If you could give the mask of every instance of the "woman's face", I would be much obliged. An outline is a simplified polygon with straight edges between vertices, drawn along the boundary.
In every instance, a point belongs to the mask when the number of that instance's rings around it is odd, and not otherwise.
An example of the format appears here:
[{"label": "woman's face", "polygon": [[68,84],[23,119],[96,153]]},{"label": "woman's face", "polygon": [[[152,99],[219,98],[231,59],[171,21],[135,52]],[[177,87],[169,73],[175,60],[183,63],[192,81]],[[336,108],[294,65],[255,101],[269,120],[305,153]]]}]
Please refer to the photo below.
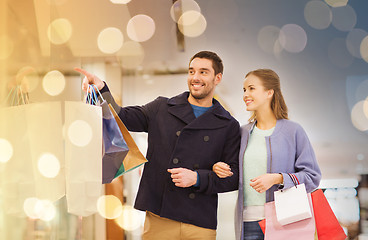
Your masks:
[{"label": "woman's face", "polygon": [[259,77],[256,76],[251,74],[245,79],[243,87],[244,94],[243,95],[243,101],[245,102],[247,111],[258,111],[265,108],[270,108],[270,104],[272,99],[273,91],[274,90],[265,90],[263,85],[262,82]]}]

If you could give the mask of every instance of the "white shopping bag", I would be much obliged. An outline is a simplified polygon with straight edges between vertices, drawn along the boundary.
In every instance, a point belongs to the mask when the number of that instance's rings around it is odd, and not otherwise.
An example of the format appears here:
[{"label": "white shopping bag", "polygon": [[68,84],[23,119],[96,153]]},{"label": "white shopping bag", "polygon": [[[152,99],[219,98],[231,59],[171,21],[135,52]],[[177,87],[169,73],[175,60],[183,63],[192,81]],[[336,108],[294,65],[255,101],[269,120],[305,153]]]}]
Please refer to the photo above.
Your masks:
[{"label": "white shopping bag", "polygon": [[97,201],[102,193],[102,112],[101,107],[89,105],[82,102],[65,102],[65,157],[66,179],[66,196],[68,208],[68,212],[80,216],[88,216],[97,212]]},{"label": "white shopping bag", "polygon": [[311,209],[309,203],[304,183],[300,184],[296,184],[299,183],[293,179],[295,175],[290,176],[294,182],[295,186],[288,189],[276,191],[274,193],[276,215],[278,222],[282,225],[284,225],[302,220],[312,217]]},{"label": "white shopping bag", "polygon": [[24,204],[27,199],[31,198],[46,199],[52,201],[56,201],[65,195],[65,180],[63,168],[64,162],[61,116],[61,106],[60,102],[29,104],[4,108],[0,108],[0,139],[8,144],[11,150],[10,158],[3,164],[1,176],[5,209],[6,213],[14,215],[24,216]]}]

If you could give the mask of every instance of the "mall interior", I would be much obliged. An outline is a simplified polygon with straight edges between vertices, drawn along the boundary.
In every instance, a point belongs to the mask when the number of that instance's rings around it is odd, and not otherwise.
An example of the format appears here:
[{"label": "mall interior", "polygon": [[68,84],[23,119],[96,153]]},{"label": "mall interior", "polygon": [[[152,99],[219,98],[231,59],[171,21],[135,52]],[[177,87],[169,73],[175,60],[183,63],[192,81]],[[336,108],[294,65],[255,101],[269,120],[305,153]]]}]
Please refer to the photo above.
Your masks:
[{"label": "mall interior", "polygon": [[[0,239],[7,240],[110,240],[140,240],[146,213],[133,208],[144,164],[105,184],[101,184],[102,139],[100,121],[95,117],[98,112],[91,113],[85,94],[81,89],[82,77],[74,68],[82,68],[96,75],[107,83],[117,103],[122,106],[143,105],[160,96],[171,97],[188,90],[187,79],[189,59],[197,52],[207,50],[216,52],[223,59],[224,71],[222,82],[216,87],[215,98],[243,125],[247,124],[250,116],[243,101],[243,82],[247,72],[260,68],[269,68],[278,73],[291,120],[300,124],[306,132],[313,147],[323,177],[318,188],[322,189],[334,213],[349,239],[368,240],[368,2],[356,0],[210,0],[0,0]],[[234,221],[237,191],[219,194],[217,240],[235,240]],[[143,132],[130,132],[143,156],[147,150],[147,134]]]}]

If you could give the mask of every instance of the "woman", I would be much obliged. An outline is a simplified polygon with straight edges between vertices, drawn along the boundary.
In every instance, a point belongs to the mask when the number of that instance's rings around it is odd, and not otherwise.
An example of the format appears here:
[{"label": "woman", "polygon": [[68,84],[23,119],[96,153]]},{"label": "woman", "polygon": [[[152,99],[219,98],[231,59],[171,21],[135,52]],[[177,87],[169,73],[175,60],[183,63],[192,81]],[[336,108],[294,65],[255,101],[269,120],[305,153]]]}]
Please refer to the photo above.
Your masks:
[{"label": "woman", "polygon": [[[274,191],[283,188],[287,189],[295,185],[287,174],[294,173],[300,182],[305,184],[308,193],[318,187],[321,177],[321,173],[313,149],[305,132],[299,124],[288,120],[288,111],[281,92],[279,76],[273,71],[269,69],[260,69],[249,72],[246,76],[243,89],[244,93],[243,97],[247,111],[253,111],[248,124],[242,127],[241,133],[242,135],[239,159],[239,190],[236,226],[237,239],[251,240],[264,239],[263,233],[259,226],[258,222],[264,218],[264,206],[265,202],[273,201]],[[222,162],[213,165],[213,171],[221,178],[227,177],[232,174],[229,166]]]}]

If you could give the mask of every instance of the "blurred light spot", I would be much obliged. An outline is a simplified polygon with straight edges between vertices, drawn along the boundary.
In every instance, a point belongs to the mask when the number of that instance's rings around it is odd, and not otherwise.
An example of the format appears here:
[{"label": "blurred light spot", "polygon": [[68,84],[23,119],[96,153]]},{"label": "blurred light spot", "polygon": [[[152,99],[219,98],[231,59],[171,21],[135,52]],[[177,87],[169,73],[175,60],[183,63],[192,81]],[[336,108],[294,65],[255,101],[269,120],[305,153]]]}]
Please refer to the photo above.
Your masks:
[{"label": "blurred light spot", "polygon": [[89,144],[92,138],[92,129],[88,123],[82,120],[77,120],[70,124],[70,125],[68,129],[68,136],[71,142],[75,145],[81,147],[83,147]]},{"label": "blurred light spot", "polygon": [[122,206],[121,202],[116,196],[110,195],[106,195],[99,197],[99,198],[97,202],[97,209],[100,215],[105,218],[108,219],[114,219],[118,217],[122,214]]},{"label": "blurred light spot", "polygon": [[306,33],[303,28],[298,25],[294,24],[286,24],[281,28],[280,33],[279,39],[280,43],[283,48],[284,49],[289,52],[296,53],[303,51],[306,46],[307,42],[307,37]]},{"label": "blurred light spot", "polygon": [[178,27],[180,31],[184,35],[188,37],[196,37],[202,34],[205,30],[207,26],[207,24],[206,20],[202,14],[196,11],[187,11],[182,15],[178,21]]},{"label": "blurred light spot", "polygon": [[38,216],[38,218],[44,221],[49,221],[53,219],[56,215],[56,211],[55,207],[51,201],[49,200],[38,200],[35,207],[35,211]]},{"label": "blurred light spot", "polygon": [[122,32],[118,29],[113,27],[109,27],[101,31],[98,37],[97,44],[98,42],[98,47],[100,51],[107,54],[111,54],[117,52],[123,45],[124,38]]},{"label": "blurred light spot", "polygon": [[365,157],[364,154],[357,154],[357,160],[361,161],[364,160]]},{"label": "blurred light spot", "polygon": [[124,44],[122,48],[117,54],[117,55],[121,57],[121,63],[123,67],[128,68],[128,69],[137,67],[143,62],[144,56],[144,50],[140,43],[132,41],[129,41]]},{"label": "blurred light spot", "polygon": [[347,49],[345,39],[339,38],[335,38],[337,39],[332,40],[328,47],[328,56],[331,62],[335,65],[342,68],[346,68],[350,66],[353,62],[354,59]]},{"label": "blurred light spot", "polygon": [[278,41],[280,32],[280,28],[270,25],[264,27],[259,31],[257,39],[258,43],[258,44],[262,50],[266,52],[271,54],[275,53],[275,46],[280,43]]},{"label": "blurred light spot", "polygon": [[127,28],[127,33],[130,39],[137,42],[143,42],[149,40],[153,35],[155,31],[155,24],[154,20],[150,17],[146,15],[141,14],[135,16],[128,21]]},{"label": "blurred light spot", "polygon": [[360,45],[360,53],[362,58],[367,62],[368,62],[368,36],[364,38]]},{"label": "blurred light spot", "polygon": [[13,148],[11,144],[8,140],[1,138],[0,139],[0,163],[4,163],[8,162],[13,155]]},{"label": "blurred light spot", "polygon": [[13,52],[14,48],[14,44],[12,40],[6,35],[0,35],[0,60],[4,60],[10,57],[10,56]]},{"label": "blurred light spot", "polygon": [[64,75],[60,72],[56,70],[54,70],[49,72],[44,76],[42,84],[44,91],[48,94],[52,96],[54,96],[58,95],[64,90],[65,86],[65,79]]},{"label": "blurred light spot", "polygon": [[36,206],[39,200],[37,198],[31,197],[33,198],[28,198],[24,200],[23,207],[24,211],[27,216],[33,219],[37,219],[38,218],[38,214],[36,212]]},{"label": "blurred light spot", "polygon": [[116,217],[115,221],[122,229],[129,231],[132,231],[140,227],[141,225],[141,217],[138,211],[133,208],[132,206],[125,205],[124,204],[122,213],[117,219]]},{"label": "blurred light spot", "polygon": [[33,67],[29,66],[24,66],[26,67],[21,68],[16,75],[16,80],[17,84],[21,86],[22,93],[23,92],[28,93],[34,91],[38,85],[39,83],[39,77],[37,72]]},{"label": "blurred light spot", "polygon": [[43,153],[38,160],[38,169],[40,173],[44,176],[48,178],[52,178],[56,177],[59,173],[60,169],[60,164],[58,158],[54,155],[50,153]]},{"label": "blurred light spot", "polygon": [[52,43],[57,45],[66,43],[71,38],[72,34],[72,26],[69,20],[62,18],[58,19],[57,19],[50,23],[47,34],[49,39]]},{"label": "blurred light spot", "polygon": [[311,1],[306,4],[306,5],[304,9],[304,16],[307,23],[312,27],[316,29],[326,29],[331,24],[332,18],[332,14],[330,9],[324,2],[320,1]]},{"label": "blurred light spot", "polygon": [[171,6],[170,13],[171,18],[176,22],[178,22],[180,18],[185,12],[192,11],[200,12],[201,10],[197,2],[193,0],[178,0]]},{"label": "blurred light spot", "polygon": [[365,114],[364,111],[364,101],[360,101],[356,104],[355,104],[352,110],[351,115],[351,120],[354,127],[360,131],[367,131],[368,129],[368,119]]},{"label": "blurred light spot", "polygon": [[355,96],[357,101],[360,101],[366,99],[368,96],[368,79],[363,81],[358,85],[358,87],[356,89]]},{"label": "blurred light spot", "polygon": [[132,0],[110,0],[112,3],[117,4],[126,4],[130,2]]},{"label": "blurred light spot", "polygon": [[355,26],[357,21],[357,17],[355,11],[351,6],[347,5],[343,7],[332,8],[332,25],[337,29],[341,31],[351,31]]},{"label": "blurred light spot", "polygon": [[346,41],[347,48],[351,55],[357,58],[362,58],[360,53],[360,49],[361,43],[366,36],[367,38],[368,33],[364,30],[360,29],[353,29],[353,30],[349,32],[347,36]]},{"label": "blurred light spot", "polygon": [[346,6],[348,2],[348,0],[325,0],[326,3],[332,7],[339,7]]}]

